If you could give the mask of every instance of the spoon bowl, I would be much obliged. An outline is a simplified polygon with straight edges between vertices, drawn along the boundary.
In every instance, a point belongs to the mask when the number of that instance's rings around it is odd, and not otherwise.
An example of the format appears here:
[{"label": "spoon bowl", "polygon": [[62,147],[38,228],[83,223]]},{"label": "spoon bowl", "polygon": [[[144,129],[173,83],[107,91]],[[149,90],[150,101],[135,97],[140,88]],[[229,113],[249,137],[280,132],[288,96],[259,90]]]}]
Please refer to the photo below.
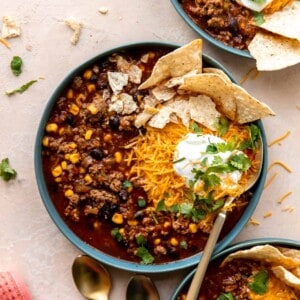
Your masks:
[{"label": "spoon bowl", "polygon": [[110,276],[107,270],[97,261],[86,255],[80,255],[75,258],[72,267],[72,273],[75,284],[80,293],[86,298],[92,300],[107,300],[111,287],[111,281]]},{"label": "spoon bowl", "polygon": [[[201,258],[199,262],[194,276],[187,294],[186,300],[196,300],[205,275],[206,270],[221,231],[225,222],[227,215],[227,209],[232,203],[237,198],[233,197],[228,197],[222,209],[218,214],[215,221],[212,229],[203,251]],[[254,175],[248,181],[244,191],[245,192],[251,189],[259,179],[263,164],[263,143],[260,135],[260,147],[256,154],[259,160],[259,164]]]},{"label": "spoon bowl", "polygon": [[128,284],[126,295],[126,300],[160,300],[159,295],[155,285],[154,284],[150,278],[144,275],[134,275],[130,280]]}]

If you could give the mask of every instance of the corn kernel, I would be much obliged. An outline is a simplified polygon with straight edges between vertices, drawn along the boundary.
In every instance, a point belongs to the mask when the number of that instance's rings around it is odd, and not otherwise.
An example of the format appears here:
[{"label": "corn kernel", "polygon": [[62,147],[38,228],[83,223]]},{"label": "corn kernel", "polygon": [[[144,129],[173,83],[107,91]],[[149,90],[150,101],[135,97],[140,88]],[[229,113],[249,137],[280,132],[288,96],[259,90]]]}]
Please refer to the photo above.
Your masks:
[{"label": "corn kernel", "polygon": [[142,102],[140,101],[144,98],[143,97],[142,95],[137,95],[137,101],[140,102]]},{"label": "corn kernel", "polygon": [[85,182],[90,183],[94,180],[92,178],[88,173],[87,176],[86,174],[84,178]]},{"label": "corn kernel", "polygon": [[57,177],[61,175],[63,170],[62,171],[62,167],[60,165],[56,166],[56,167],[52,169],[52,175],[55,177]]},{"label": "corn kernel", "polygon": [[122,159],[122,153],[118,151],[119,152],[115,152],[114,154],[115,160],[117,163],[121,163]]},{"label": "corn kernel", "polygon": [[75,163],[79,162],[80,158],[80,154],[78,153],[74,153],[70,154],[69,160],[74,164],[77,164]]},{"label": "corn kernel", "polygon": [[196,224],[195,223],[191,223],[190,225],[189,223],[189,231],[192,233],[196,233],[198,230],[198,228]]},{"label": "corn kernel", "polygon": [[92,75],[92,71],[88,69],[88,70],[85,71],[83,75],[83,77],[87,80],[89,80],[90,79]]},{"label": "corn kernel", "polygon": [[81,167],[79,169],[79,173],[82,174],[84,174],[86,172],[85,168]]},{"label": "corn kernel", "polygon": [[56,177],[55,180],[55,182],[59,183],[62,182],[62,178],[60,177]]},{"label": "corn kernel", "polygon": [[161,243],[161,239],[160,238],[156,238],[154,241],[154,245],[159,245]]},{"label": "corn kernel", "polygon": [[61,164],[62,169],[65,170],[67,169],[67,162],[66,161],[62,161]]},{"label": "corn kernel", "polygon": [[46,147],[49,146],[49,138],[47,137],[43,137],[42,144],[42,145]]},{"label": "corn kernel", "polygon": [[123,218],[122,214],[118,213],[114,213],[113,218],[112,216],[112,221],[116,224],[122,224],[123,222]]},{"label": "corn kernel", "polygon": [[58,135],[63,135],[65,131],[65,128],[61,127],[63,128],[60,128],[58,132],[60,134]]},{"label": "corn kernel", "polygon": [[154,58],[155,56],[154,52],[150,52],[149,54],[149,58]]},{"label": "corn kernel", "polygon": [[49,132],[57,132],[58,128],[58,125],[55,123],[48,123],[46,126],[46,131]]},{"label": "corn kernel", "polygon": [[92,130],[87,130],[85,134],[85,138],[86,140],[90,140],[92,136],[93,132]]},{"label": "corn kernel", "polygon": [[74,115],[78,115],[80,110],[80,109],[76,104],[72,103],[69,109],[69,112]]},{"label": "corn kernel", "polygon": [[69,190],[66,190],[64,194],[66,197],[70,197],[74,195],[74,193],[72,189],[67,189]]},{"label": "corn kernel", "polygon": [[90,112],[90,113],[94,115],[98,113],[99,111],[99,109],[95,107],[95,106],[92,102],[91,104],[87,106],[87,108]]},{"label": "corn kernel", "polygon": [[77,148],[77,144],[75,142],[71,142],[69,145],[72,149],[76,149]]},{"label": "corn kernel", "polygon": [[72,89],[69,89],[67,93],[67,97],[68,99],[72,99],[74,97],[74,93]]},{"label": "corn kernel", "polygon": [[82,101],[85,101],[86,97],[84,94],[80,93],[76,98],[75,100],[76,104],[80,106],[82,103]]},{"label": "corn kernel", "polygon": [[170,228],[171,224],[169,221],[165,221],[163,225],[164,228]]},{"label": "corn kernel", "polygon": [[135,220],[129,220],[127,221],[128,225],[133,226],[135,226],[139,223]]},{"label": "corn kernel", "polygon": [[70,160],[70,154],[68,153],[67,152],[64,156],[65,159]]},{"label": "corn kernel", "polygon": [[125,230],[124,228],[120,228],[119,231],[119,232],[122,236],[123,234],[124,236]]},{"label": "corn kernel", "polygon": [[95,91],[96,89],[96,88],[95,84],[88,84],[87,87],[88,92],[91,93]]},{"label": "corn kernel", "polygon": [[170,244],[173,246],[177,246],[179,243],[177,239],[173,237],[170,239]]}]

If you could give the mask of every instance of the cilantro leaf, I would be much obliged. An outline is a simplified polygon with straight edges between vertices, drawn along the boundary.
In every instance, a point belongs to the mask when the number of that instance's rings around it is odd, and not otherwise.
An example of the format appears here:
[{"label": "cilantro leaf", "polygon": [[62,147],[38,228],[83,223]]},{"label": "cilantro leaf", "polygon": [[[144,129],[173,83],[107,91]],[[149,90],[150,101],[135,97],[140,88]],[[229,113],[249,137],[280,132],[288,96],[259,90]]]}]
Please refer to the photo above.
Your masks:
[{"label": "cilantro leaf", "polygon": [[202,132],[201,128],[199,127],[197,123],[193,122],[190,126],[190,130],[194,133],[197,133],[198,134]]},{"label": "cilantro leaf", "polygon": [[166,204],[165,206],[165,201],[166,200],[162,199],[157,203],[156,210],[157,211],[167,211]]},{"label": "cilantro leaf", "polygon": [[150,253],[147,248],[144,247],[144,246],[137,248],[137,252],[136,255],[141,258],[143,263],[146,264],[150,264],[154,262],[154,258]]},{"label": "cilantro leaf", "polygon": [[37,80],[33,80],[31,81],[30,81],[26,83],[20,87],[10,91],[7,91],[5,94],[9,96],[14,94],[17,93],[21,93],[21,94],[27,90],[30,86],[36,82],[37,82]]},{"label": "cilantro leaf", "polygon": [[218,296],[217,300],[234,300],[233,294],[230,292],[228,293],[223,293]]},{"label": "cilantro leaf", "polygon": [[9,163],[9,159],[7,158],[4,159],[3,158],[0,164],[0,176],[4,181],[8,181],[15,178],[17,174],[17,172],[11,167]]},{"label": "cilantro leaf", "polygon": [[221,182],[221,180],[217,175],[213,174],[209,174],[205,173],[202,178],[202,179],[204,182],[204,190],[206,190],[206,191],[210,188],[214,187],[220,184]]},{"label": "cilantro leaf", "polygon": [[119,228],[115,228],[111,230],[111,234],[113,238],[114,238],[119,242],[121,242],[123,238],[122,237],[121,232],[120,234]]},{"label": "cilantro leaf", "polygon": [[262,295],[266,293],[268,289],[268,287],[269,275],[267,270],[262,270],[264,271],[257,272],[257,273],[253,275],[252,280],[253,281],[249,282],[248,287],[254,292],[260,295]]},{"label": "cilantro leaf", "polygon": [[21,57],[17,56],[13,56],[13,57],[10,64],[11,69],[14,75],[19,76],[21,74],[22,70],[22,62],[23,64]]},{"label": "cilantro leaf", "polygon": [[147,243],[147,241],[144,235],[141,234],[136,237],[136,241],[139,246],[145,246]]},{"label": "cilantro leaf", "polygon": [[243,151],[247,149],[253,150],[258,147],[258,144],[260,140],[260,131],[259,127],[253,124],[252,124],[248,127],[249,131],[250,138],[247,140],[242,141],[240,145],[239,146],[239,150]]},{"label": "cilantro leaf", "polygon": [[265,21],[264,16],[263,14],[258,12],[252,11],[253,16],[255,23],[257,26],[262,25]]},{"label": "cilantro leaf", "polygon": [[123,185],[124,188],[132,188],[132,183],[128,180],[124,180],[122,185]]},{"label": "cilantro leaf", "polygon": [[220,121],[216,124],[216,128],[217,130],[218,136],[223,136],[228,131],[230,123],[228,119],[224,117],[222,117],[218,120]]},{"label": "cilantro leaf", "polygon": [[232,155],[229,159],[229,164],[235,168],[240,171],[245,171],[249,169],[251,165],[251,161],[249,159],[245,154],[241,153],[240,154],[234,155]]}]

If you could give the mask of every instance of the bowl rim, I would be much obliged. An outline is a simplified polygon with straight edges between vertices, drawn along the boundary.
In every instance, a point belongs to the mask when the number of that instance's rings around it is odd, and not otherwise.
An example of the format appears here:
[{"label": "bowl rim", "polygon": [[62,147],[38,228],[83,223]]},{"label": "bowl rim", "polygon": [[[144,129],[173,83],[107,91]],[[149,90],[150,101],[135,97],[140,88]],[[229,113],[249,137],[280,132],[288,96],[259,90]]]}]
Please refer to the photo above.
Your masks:
[{"label": "bowl rim", "polygon": [[[211,261],[230,254],[236,251],[253,247],[255,246],[267,244],[280,246],[285,247],[289,247],[293,248],[298,249],[300,250],[300,241],[289,239],[272,237],[268,237],[266,238],[258,238],[250,240],[247,240],[233,244],[227,248],[216,254],[212,256]],[[189,282],[195,273],[197,269],[194,269],[188,273],[179,284],[174,291],[170,299],[171,300],[176,300],[183,287]]]},{"label": "bowl rim", "polygon": [[[61,233],[78,249],[97,260],[105,264],[119,269],[141,273],[145,273],[168,272],[182,269],[196,265],[201,257],[202,252],[183,259],[171,262],[159,264],[147,265],[116,258],[97,249],[80,239],[67,225],[57,211],[48,193],[42,168],[42,138],[44,134],[44,129],[52,109],[60,94],[75,76],[94,63],[102,58],[124,49],[130,49],[140,47],[164,47],[176,49],[182,45],[159,41],[141,41],[122,45],[103,51],[73,68],[58,85],[53,92],[47,102],[38,125],[34,147],[34,171],[39,193],[43,203],[50,217]],[[253,195],[241,217],[231,230],[222,240],[218,242],[213,253],[218,253],[229,245],[237,236],[249,220],[257,205],[261,196],[264,184],[266,178],[268,161],[266,136],[262,121],[259,120],[255,122],[260,128],[262,136],[264,150],[262,170],[258,181],[253,188],[255,191]],[[221,69],[230,77],[233,82],[237,83],[228,70],[213,58],[207,55],[203,54],[203,61],[208,64]]]},{"label": "bowl rim", "polygon": [[204,39],[218,48],[230,53],[246,58],[250,59],[254,59],[248,50],[241,50],[227,45],[215,39],[196,24],[187,14],[183,9],[179,2],[181,1],[179,0],[171,0],[171,2],[173,6],[177,12],[188,25],[197,33]]}]

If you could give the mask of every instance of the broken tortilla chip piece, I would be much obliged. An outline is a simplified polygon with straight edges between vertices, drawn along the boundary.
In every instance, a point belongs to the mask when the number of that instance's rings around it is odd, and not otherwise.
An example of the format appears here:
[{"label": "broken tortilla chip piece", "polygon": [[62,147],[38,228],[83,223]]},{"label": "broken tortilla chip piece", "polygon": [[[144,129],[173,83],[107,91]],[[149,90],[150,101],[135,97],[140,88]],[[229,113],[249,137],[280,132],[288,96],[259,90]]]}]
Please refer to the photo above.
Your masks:
[{"label": "broken tortilla chip piece", "polygon": [[195,97],[193,96],[192,95],[189,99],[189,103],[191,119],[192,119],[201,124],[214,131],[216,130],[216,126],[215,125],[218,121],[221,115],[216,109],[215,104],[210,97],[209,97],[205,95],[199,95]]},{"label": "broken tortilla chip piece", "polygon": [[184,75],[192,70],[197,70],[200,74],[202,71],[202,39],[196,39],[190,43],[171,52],[160,58],[156,63],[153,69],[151,76],[143,83],[139,87],[139,89],[145,89],[156,85],[166,79],[174,77],[179,77]]},{"label": "broken tortilla chip piece", "polygon": [[208,74],[203,73],[184,78],[184,83],[178,88],[183,90],[203,94],[209,96],[215,103],[219,111],[231,120],[235,120],[236,116],[236,105],[233,93],[233,89],[231,84],[221,76],[218,74],[206,73]]},{"label": "broken tortilla chip piece", "polygon": [[300,1],[295,1],[288,5],[281,10],[268,15],[264,15],[264,22],[258,26],[266,30],[274,33],[288,38],[300,40]]},{"label": "broken tortilla chip piece", "polygon": [[281,266],[276,266],[272,268],[272,271],[277,278],[281,280],[280,281],[291,287],[296,289],[296,290],[300,291],[300,278],[299,278],[296,276],[290,271]]},{"label": "broken tortilla chip piece", "polygon": [[269,71],[282,69],[296,64],[300,62],[300,41],[294,39],[286,38],[281,36],[266,32],[258,32],[250,43],[248,47],[250,53],[256,60],[257,69],[260,71]]},{"label": "broken tortilla chip piece", "polygon": [[290,269],[295,268],[300,266],[300,260],[295,258],[289,257],[283,254],[275,247],[267,244],[268,245],[256,246],[249,249],[243,250],[238,251],[231,254],[224,259],[221,266],[224,266],[231,261],[235,259],[250,259],[267,263],[271,264],[275,266],[281,266],[287,268],[285,269]]}]

